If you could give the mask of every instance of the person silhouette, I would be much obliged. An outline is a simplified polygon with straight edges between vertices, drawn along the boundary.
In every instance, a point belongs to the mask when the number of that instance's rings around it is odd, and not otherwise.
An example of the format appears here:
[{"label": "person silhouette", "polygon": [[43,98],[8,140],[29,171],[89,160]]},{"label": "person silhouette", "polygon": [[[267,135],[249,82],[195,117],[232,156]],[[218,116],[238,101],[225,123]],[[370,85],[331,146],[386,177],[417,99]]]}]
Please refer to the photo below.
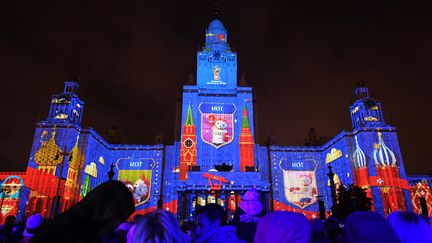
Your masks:
[{"label": "person silhouette", "polygon": [[73,206],[69,209],[52,220],[41,226],[37,234],[33,237],[32,242],[93,242],[97,241],[105,234],[113,230],[130,216],[135,211],[134,201],[131,193],[124,184],[118,181],[112,180],[101,184],[88,193],[81,201]]}]

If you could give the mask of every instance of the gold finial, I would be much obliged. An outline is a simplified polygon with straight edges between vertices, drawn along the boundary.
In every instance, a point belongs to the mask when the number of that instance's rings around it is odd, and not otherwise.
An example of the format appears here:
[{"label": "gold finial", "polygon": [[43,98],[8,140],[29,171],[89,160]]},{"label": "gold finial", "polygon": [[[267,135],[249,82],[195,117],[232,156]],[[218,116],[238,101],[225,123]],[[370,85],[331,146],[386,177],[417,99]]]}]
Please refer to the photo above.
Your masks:
[{"label": "gold finial", "polygon": [[381,139],[382,137],[381,128],[377,128],[378,137]]},{"label": "gold finial", "polygon": [[380,144],[378,143],[374,143],[374,146],[375,150],[379,150],[380,148]]}]

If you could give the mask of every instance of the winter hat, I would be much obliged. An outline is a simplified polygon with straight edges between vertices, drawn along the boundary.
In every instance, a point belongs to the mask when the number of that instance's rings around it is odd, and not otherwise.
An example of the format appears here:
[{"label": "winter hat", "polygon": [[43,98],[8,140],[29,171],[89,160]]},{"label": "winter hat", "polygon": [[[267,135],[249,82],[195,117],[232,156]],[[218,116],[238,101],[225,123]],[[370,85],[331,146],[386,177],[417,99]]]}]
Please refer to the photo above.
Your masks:
[{"label": "winter hat", "polygon": [[254,216],[260,213],[263,209],[263,205],[260,201],[259,199],[259,195],[258,191],[254,188],[252,188],[245,193],[242,201],[240,202],[239,207],[248,214],[252,216]]},{"label": "winter hat", "polygon": [[388,215],[387,220],[390,224],[398,237],[403,243],[408,242],[432,242],[432,229],[423,218],[419,215],[412,212],[404,212],[398,211],[392,213]]},{"label": "winter hat", "polygon": [[126,239],[126,243],[132,243],[133,241],[133,237],[135,232],[136,226],[137,225],[133,225],[128,231]]},{"label": "winter hat", "polygon": [[37,230],[41,225],[43,223],[43,219],[41,215],[40,214],[36,214],[29,217],[26,222],[26,227],[23,233],[23,236],[26,237],[33,237],[35,234]]},{"label": "winter hat", "polygon": [[314,234],[322,234],[320,233],[324,232],[324,222],[323,224],[322,220],[318,219],[312,219],[314,220],[310,221],[311,233]]},{"label": "winter hat", "polygon": [[118,226],[116,230],[122,230],[126,232],[131,228],[134,224],[130,222],[124,222],[122,223]]},{"label": "winter hat", "polygon": [[281,211],[274,211],[264,216],[258,224],[254,242],[265,243],[276,243],[283,242],[302,243],[306,243],[310,242],[311,234],[309,222],[307,218],[302,214],[293,212]]},{"label": "winter hat", "polygon": [[351,242],[355,243],[360,242],[376,243],[387,242],[400,242],[396,234],[389,223],[385,219],[384,217],[379,214],[374,212],[362,211],[357,211],[348,216],[345,222],[343,234],[347,242]]}]

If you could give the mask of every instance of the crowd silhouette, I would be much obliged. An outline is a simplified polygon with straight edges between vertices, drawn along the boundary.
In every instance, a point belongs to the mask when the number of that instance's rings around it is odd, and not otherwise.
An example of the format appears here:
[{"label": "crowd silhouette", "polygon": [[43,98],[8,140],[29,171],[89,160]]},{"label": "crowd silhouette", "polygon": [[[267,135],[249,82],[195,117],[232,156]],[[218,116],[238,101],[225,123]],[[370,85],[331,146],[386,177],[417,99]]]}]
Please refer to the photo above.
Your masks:
[{"label": "crowd silhouette", "polygon": [[[25,223],[6,222],[0,229],[0,242],[64,242],[143,243],[228,243],[251,242],[265,243],[294,242],[302,243],[357,242],[365,242],[369,243],[380,242],[390,243],[395,242],[432,242],[432,230],[430,218],[418,215],[411,212],[393,212],[385,218],[377,213],[369,211],[354,211],[341,220],[333,215],[324,220],[314,219],[310,221],[302,214],[293,212],[279,211],[270,212],[264,214],[251,203],[240,204],[239,211],[242,215],[237,215],[228,223],[226,211],[218,204],[209,204],[197,208],[194,222],[182,221],[180,225],[175,215],[168,211],[158,209],[144,215],[136,214],[131,220],[130,216],[134,213],[134,201],[130,192],[122,182],[113,180],[100,184],[78,203],[68,210],[51,220],[44,220],[41,215],[37,214],[28,217]],[[252,199],[256,196],[256,191],[252,191],[246,196]]]}]

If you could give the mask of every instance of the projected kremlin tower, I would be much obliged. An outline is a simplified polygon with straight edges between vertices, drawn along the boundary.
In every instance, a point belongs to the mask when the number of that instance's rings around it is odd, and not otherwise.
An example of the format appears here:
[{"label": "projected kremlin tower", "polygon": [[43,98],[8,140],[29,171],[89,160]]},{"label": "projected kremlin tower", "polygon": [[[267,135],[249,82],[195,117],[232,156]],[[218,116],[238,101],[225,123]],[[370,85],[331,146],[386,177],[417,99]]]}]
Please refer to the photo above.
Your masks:
[{"label": "projected kremlin tower", "polygon": [[[107,172],[112,168],[115,173],[114,179],[122,181],[132,192],[138,214],[161,208],[175,212],[181,220],[194,220],[194,213],[197,207],[211,203],[217,203],[223,206],[230,216],[235,215],[239,203],[250,200],[243,195],[250,190],[256,191],[258,196],[253,199],[263,203],[265,212],[273,210],[288,210],[302,213],[311,218],[317,218],[319,209],[317,198],[321,197],[327,211],[332,207],[332,198],[327,175],[329,164],[335,174],[334,179],[336,186],[356,184],[365,189],[368,196],[372,198],[375,210],[385,215],[396,210],[414,210],[418,210],[417,199],[411,195],[396,134],[396,129],[384,121],[381,103],[371,98],[364,83],[358,83],[356,90],[357,100],[349,109],[352,121],[352,130],[342,132],[324,144],[317,146],[294,146],[260,145],[256,144],[252,88],[237,83],[237,54],[229,48],[227,31],[220,19],[214,19],[207,28],[204,46],[197,53],[197,81],[183,86],[181,114],[181,139],[170,145],[159,144],[151,145],[112,144],[107,142],[92,129],[80,127],[85,103],[75,94],[78,86],[75,82],[66,82],[63,92],[52,96],[48,117],[36,124],[36,130],[26,173],[0,174],[4,187],[15,185],[15,191],[5,194],[2,212],[2,220],[12,215],[21,218],[39,212],[45,217],[51,217],[67,209],[80,200],[93,188],[108,179]],[[422,185],[420,190],[425,190],[426,186]]]},{"label": "projected kremlin tower", "polygon": [[182,132],[183,132],[182,136],[180,154],[180,171],[179,179],[184,181],[187,177],[187,170],[191,170],[192,166],[196,166],[196,152],[197,154],[196,145],[197,141],[196,140],[196,127],[194,124],[192,113],[190,105],[188,105],[187,114],[186,120],[183,126]]}]

